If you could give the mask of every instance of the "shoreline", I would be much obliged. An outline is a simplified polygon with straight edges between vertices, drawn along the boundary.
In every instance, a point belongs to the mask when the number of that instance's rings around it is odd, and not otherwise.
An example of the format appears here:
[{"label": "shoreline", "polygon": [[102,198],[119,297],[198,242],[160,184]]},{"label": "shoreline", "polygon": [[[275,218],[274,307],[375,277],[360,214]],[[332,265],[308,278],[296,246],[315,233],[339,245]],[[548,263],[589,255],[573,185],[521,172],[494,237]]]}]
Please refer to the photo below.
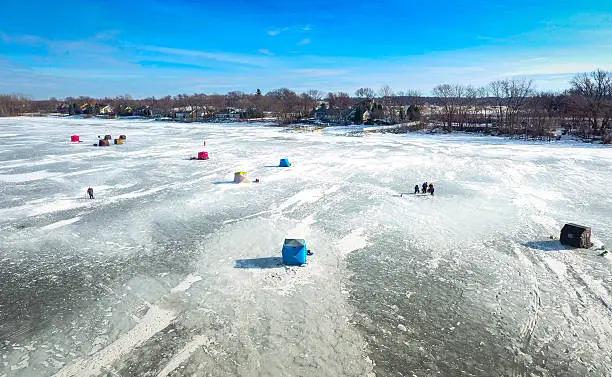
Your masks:
[{"label": "shoreline", "polygon": [[568,141],[581,142],[587,144],[593,144],[610,145],[610,143],[604,143],[602,137],[593,137],[589,138],[576,135],[549,136],[545,135],[531,135],[527,133],[500,133],[497,128],[490,127],[486,130],[470,130],[484,127],[465,127],[468,129],[447,131],[441,127],[430,124],[424,125],[420,122],[415,122],[389,125],[381,124],[366,125],[362,124],[320,123],[313,120],[307,120],[285,123],[274,118],[259,118],[235,120],[209,120],[198,119],[194,120],[176,119],[165,117],[154,117],[136,116],[114,117],[71,115],[56,113],[24,113],[13,117],[18,118],[28,117],[37,118],[82,119],[119,120],[147,120],[157,122],[219,124],[248,123],[260,123],[268,127],[284,127],[296,131],[308,131],[312,132],[321,131],[328,128],[347,128],[347,134],[365,134],[370,133],[389,134],[410,134],[443,135],[461,134],[485,137],[486,136],[504,139],[540,142],[557,142]]}]

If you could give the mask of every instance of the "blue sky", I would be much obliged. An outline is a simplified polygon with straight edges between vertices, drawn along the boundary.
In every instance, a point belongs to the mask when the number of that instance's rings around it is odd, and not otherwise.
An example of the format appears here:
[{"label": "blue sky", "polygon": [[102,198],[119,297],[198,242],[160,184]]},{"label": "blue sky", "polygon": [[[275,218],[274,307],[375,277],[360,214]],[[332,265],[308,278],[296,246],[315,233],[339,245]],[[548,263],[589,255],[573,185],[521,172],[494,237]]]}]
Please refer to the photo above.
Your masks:
[{"label": "blue sky", "polygon": [[259,87],[263,92],[284,86],[300,92],[310,89],[353,92],[360,87],[378,88],[386,84],[396,91],[417,89],[427,96],[436,84],[456,83],[480,86],[498,78],[523,77],[534,79],[538,90],[563,90],[574,73],[600,68],[612,70],[612,2],[608,0],[565,1],[559,0],[436,1],[386,0],[364,2],[350,1],[256,1],[240,0],[212,1],[179,0],[171,1],[79,1],[3,0],[0,15],[0,93],[21,93],[36,99],[85,95],[100,97],[129,94],[136,98],[184,93],[224,93],[234,90],[253,92]]}]

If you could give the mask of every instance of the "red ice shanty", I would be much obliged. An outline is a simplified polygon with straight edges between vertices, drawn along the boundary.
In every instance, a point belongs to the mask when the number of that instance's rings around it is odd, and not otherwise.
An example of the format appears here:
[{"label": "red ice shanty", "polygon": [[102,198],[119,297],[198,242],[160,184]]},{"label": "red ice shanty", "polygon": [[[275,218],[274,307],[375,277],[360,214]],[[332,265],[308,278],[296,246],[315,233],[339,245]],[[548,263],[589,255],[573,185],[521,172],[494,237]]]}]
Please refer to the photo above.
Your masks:
[{"label": "red ice shanty", "polygon": [[73,135],[70,137],[71,141],[72,142],[80,142],[80,138],[79,135]]},{"label": "red ice shanty", "polygon": [[202,152],[198,152],[197,159],[200,160],[207,160],[209,157],[208,152],[204,151],[200,151]]}]

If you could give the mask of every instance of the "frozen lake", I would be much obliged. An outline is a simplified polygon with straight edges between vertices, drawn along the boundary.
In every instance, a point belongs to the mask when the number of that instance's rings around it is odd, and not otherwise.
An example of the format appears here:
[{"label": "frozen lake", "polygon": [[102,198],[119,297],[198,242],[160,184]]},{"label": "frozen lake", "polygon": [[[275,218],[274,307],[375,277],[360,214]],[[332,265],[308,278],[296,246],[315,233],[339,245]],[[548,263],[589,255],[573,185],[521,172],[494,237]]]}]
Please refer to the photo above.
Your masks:
[{"label": "frozen lake", "polygon": [[[28,118],[0,118],[0,376],[466,376],[612,376],[612,254],[602,258],[596,250],[569,250],[552,239],[567,221],[592,226],[595,246],[612,246],[612,148],[576,143],[526,143],[488,137],[367,134],[361,137],[325,132],[303,133],[265,126],[185,124],[127,120]],[[278,263],[284,237],[305,237],[314,253],[307,266],[286,268]],[[427,180],[436,186],[436,196],[397,195]],[[127,135],[126,144],[93,148],[98,135]],[[231,185],[234,171],[245,171],[261,183]],[[201,149],[211,152],[209,161],[187,161]],[[295,164],[290,168],[273,167],[285,156]],[[96,200],[85,198],[88,185],[94,187]],[[69,143],[70,134],[79,134],[84,143]]]}]

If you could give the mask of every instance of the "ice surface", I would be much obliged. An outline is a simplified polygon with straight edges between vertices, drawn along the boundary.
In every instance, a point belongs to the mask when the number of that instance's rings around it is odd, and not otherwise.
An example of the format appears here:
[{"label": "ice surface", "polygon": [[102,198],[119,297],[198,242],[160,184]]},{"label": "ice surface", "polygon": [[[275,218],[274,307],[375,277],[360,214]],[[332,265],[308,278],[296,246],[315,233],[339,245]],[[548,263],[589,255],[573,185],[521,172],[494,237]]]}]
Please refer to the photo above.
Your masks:
[{"label": "ice surface", "polygon": [[[281,128],[249,124],[186,124],[128,120],[29,118],[2,118],[0,128],[0,376],[363,376],[367,375],[604,376],[612,375],[612,261],[593,250],[569,250],[554,240],[565,221],[592,226],[595,244],[612,246],[612,188],[610,184],[611,149],[573,142],[537,143],[461,135],[344,135],[349,129],[338,128],[320,132],[291,132]],[[304,237],[313,253],[305,267],[284,267],[280,262],[283,239]],[[98,135],[128,135],[125,145],[93,147]],[[426,180],[436,185],[436,196],[401,195]],[[262,182],[240,185],[230,184],[234,171],[247,171],[250,179]],[[203,139],[212,159],[205,161],[185,160],[202,149]],[[289,157],[293,167],[284,169],[274,167],[280,158]],[[93,186],[96,200],[88,200],[85,189]],[[79,134],[84,143],[69,143],[71,134]]]}]

